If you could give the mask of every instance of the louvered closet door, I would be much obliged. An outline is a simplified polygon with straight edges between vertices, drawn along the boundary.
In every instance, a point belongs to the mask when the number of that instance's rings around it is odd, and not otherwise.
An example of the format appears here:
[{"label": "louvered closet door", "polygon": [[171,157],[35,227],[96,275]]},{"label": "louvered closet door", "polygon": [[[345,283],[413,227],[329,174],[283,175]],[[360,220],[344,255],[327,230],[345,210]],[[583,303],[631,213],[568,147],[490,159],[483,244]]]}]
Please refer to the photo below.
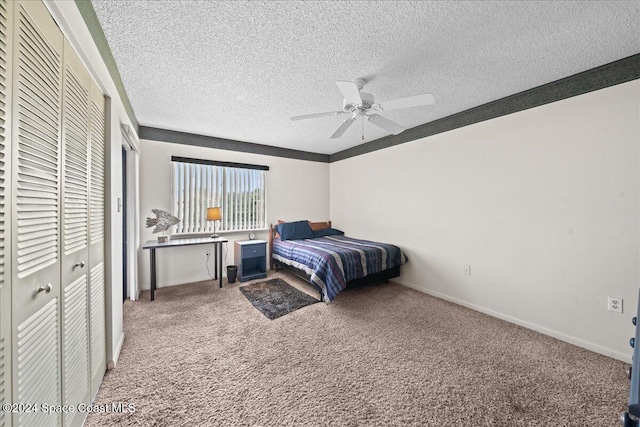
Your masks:
[{"label": "louvered closet door", "polygon": [[90,157],[89,192],[90,197],[89,220],[89,298],[90,304],[89,309],[90,317],[89,321],[91,341],[90,345],[91,393],[95,395],[106,370],[106,330],[105,307],[105,167],[105,98],[96,85],[92,82],[90,97],[90,148],[89,153]]},{"label": "louvered closet door", "polygon": [[[10,263],[10,220],[9,215],[11,211],[8,191],[11,184],[9,177],[11,176],[10,145],[11,138],[9,134],[11,95],[9,84],[11,70],[9,66],[12,62],[11,56],[12,36],[12,28],[7,27],[13,24],[13,19],[9,19],[13,11],[13,3],[5,0],[0,0],[0,405],[11,402],[11,356],[10,352],[11,332],[11,312],[10,271],[8,267]],[[0,411],[0,427],[6,427],[12,425],[11,414]]]},{"label": "louvered closet door", "polygon": [[[14,21],[16,28],[14,35],[12,137],[12,271],[13,325],[12,329],[13,401],[57,404],[61,403],[60,317],[60,248],[59,244],[60,224],[60,124],[62,89],[62,66],[63,36],[42,2],[26,1],[14,3]],[[13,425],[48,426],[61,424],[61,416],[39,412],[13,415]]]},{"label": "louvered closet door", "polygon": [[[90,404],[89,336],[89,317],[88,230],[89,202],[88,185],[89,176],[88,152],[90,100],[89,96],[91,81],[90,75],[68,42],[65,39],[62,129],[62,227],[61,232],[62,254],[61,274],[62,374],[62,401],[64,405]],[[64,426],[82,425],[85,413],[76,412],[62,415]]]}]

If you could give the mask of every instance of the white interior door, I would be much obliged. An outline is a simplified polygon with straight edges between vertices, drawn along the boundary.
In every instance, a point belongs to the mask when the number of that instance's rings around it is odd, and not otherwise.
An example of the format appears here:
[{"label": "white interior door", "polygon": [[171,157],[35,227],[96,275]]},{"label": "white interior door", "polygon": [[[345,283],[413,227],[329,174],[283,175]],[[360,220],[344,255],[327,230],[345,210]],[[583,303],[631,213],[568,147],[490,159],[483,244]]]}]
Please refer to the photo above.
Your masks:
[{"label": "white interior door", "polygon": [[[60,151],[63,36],[43,3],[27,1],[14,3],[14,59],[13,64],[12,159],[12,270],[13,328],[12,332],[13,402],[44,402],[57,404],[61,403],[60,347],[60,255],[59,251],[61,186],[60,181],[61,156]],[[13,415],[13,425],[60,425],[60,415],[50,415],[40,411]]]},{"label": "white interior door", "polygon": [[[62,248],[61,278],[62,334],[62,403],[65,405],[90,404],[89,332],[89,285],[88,260],[89,195],[88,191],[89,169],[89,126],[91,77],[77,55],[65,39],[62,132],[62,198],[63,202],[61,238]],[[63,414],[63,422],[64,426],[81,425],[86,415],[80,412]]]}]

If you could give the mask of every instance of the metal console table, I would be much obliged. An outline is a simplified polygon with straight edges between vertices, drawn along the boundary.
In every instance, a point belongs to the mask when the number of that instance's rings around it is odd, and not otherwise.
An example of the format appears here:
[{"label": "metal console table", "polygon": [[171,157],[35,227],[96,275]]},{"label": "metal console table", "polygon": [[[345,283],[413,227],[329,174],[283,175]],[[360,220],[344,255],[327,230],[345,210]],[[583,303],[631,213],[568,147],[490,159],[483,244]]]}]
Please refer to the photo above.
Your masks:
[{"label": "metal console table", "polygon": [[218,238],[204,237],[202,238],[176,239],[160,243],[156,240],[150,240],[145,243],[142,248],[150,250],[150,279],[151,283],[150,296],[150,300],[153,301],[156,288],[156,249],[171,248],[186,246],[210,244],[214,245],[214,280],[219,278],[219,287],[222,288],[222,244],[229,241],[224,238]]}]

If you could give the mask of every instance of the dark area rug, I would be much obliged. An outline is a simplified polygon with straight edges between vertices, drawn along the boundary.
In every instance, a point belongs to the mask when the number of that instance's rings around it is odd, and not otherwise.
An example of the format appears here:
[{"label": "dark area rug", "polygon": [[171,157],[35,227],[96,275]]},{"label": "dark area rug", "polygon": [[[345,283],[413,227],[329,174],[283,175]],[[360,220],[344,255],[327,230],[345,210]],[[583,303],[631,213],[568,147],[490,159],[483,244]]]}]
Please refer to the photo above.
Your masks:
[{"label": "dark area rug", "polygon": [[261,312],[268,318],[272,320],[285,315],[306,306],[320,301],[293,287],[280,278],[270,280],[239,287],[243,295]]}]

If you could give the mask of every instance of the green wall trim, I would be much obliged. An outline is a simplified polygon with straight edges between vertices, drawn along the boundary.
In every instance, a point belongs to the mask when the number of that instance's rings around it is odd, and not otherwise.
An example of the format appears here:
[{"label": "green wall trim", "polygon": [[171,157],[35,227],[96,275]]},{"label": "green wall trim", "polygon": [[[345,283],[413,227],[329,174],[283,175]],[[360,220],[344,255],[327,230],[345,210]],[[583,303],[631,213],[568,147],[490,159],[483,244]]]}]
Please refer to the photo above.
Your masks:
[{"label": "green wall trim", "polygon": [[105,63],[122,101],[128,116],[136,132],[136,134],[139,130],[139,124],[136,117],[126,92],[114,58],[94,9],[90,0],[75,0],[76,5],[82,16]]},{"label": "green wall trim", "polygon": [[329,163],[330,155],[296,150],[272,146],[207,136],[163,129],[140,126],[139,131],[139,138],[148,140],[175,143],[189,145],[233,151],[264,155],[295,159]]},{"label": "green wall trim", "polygon": [[430,136],[491,119],[547,104],[630,81],[640,79],[640,53],[632,56],[525,91],[460,112],[407,130],[398,135],[391,135],[335,153],[330,156],[330,162],[335,162]]}]

